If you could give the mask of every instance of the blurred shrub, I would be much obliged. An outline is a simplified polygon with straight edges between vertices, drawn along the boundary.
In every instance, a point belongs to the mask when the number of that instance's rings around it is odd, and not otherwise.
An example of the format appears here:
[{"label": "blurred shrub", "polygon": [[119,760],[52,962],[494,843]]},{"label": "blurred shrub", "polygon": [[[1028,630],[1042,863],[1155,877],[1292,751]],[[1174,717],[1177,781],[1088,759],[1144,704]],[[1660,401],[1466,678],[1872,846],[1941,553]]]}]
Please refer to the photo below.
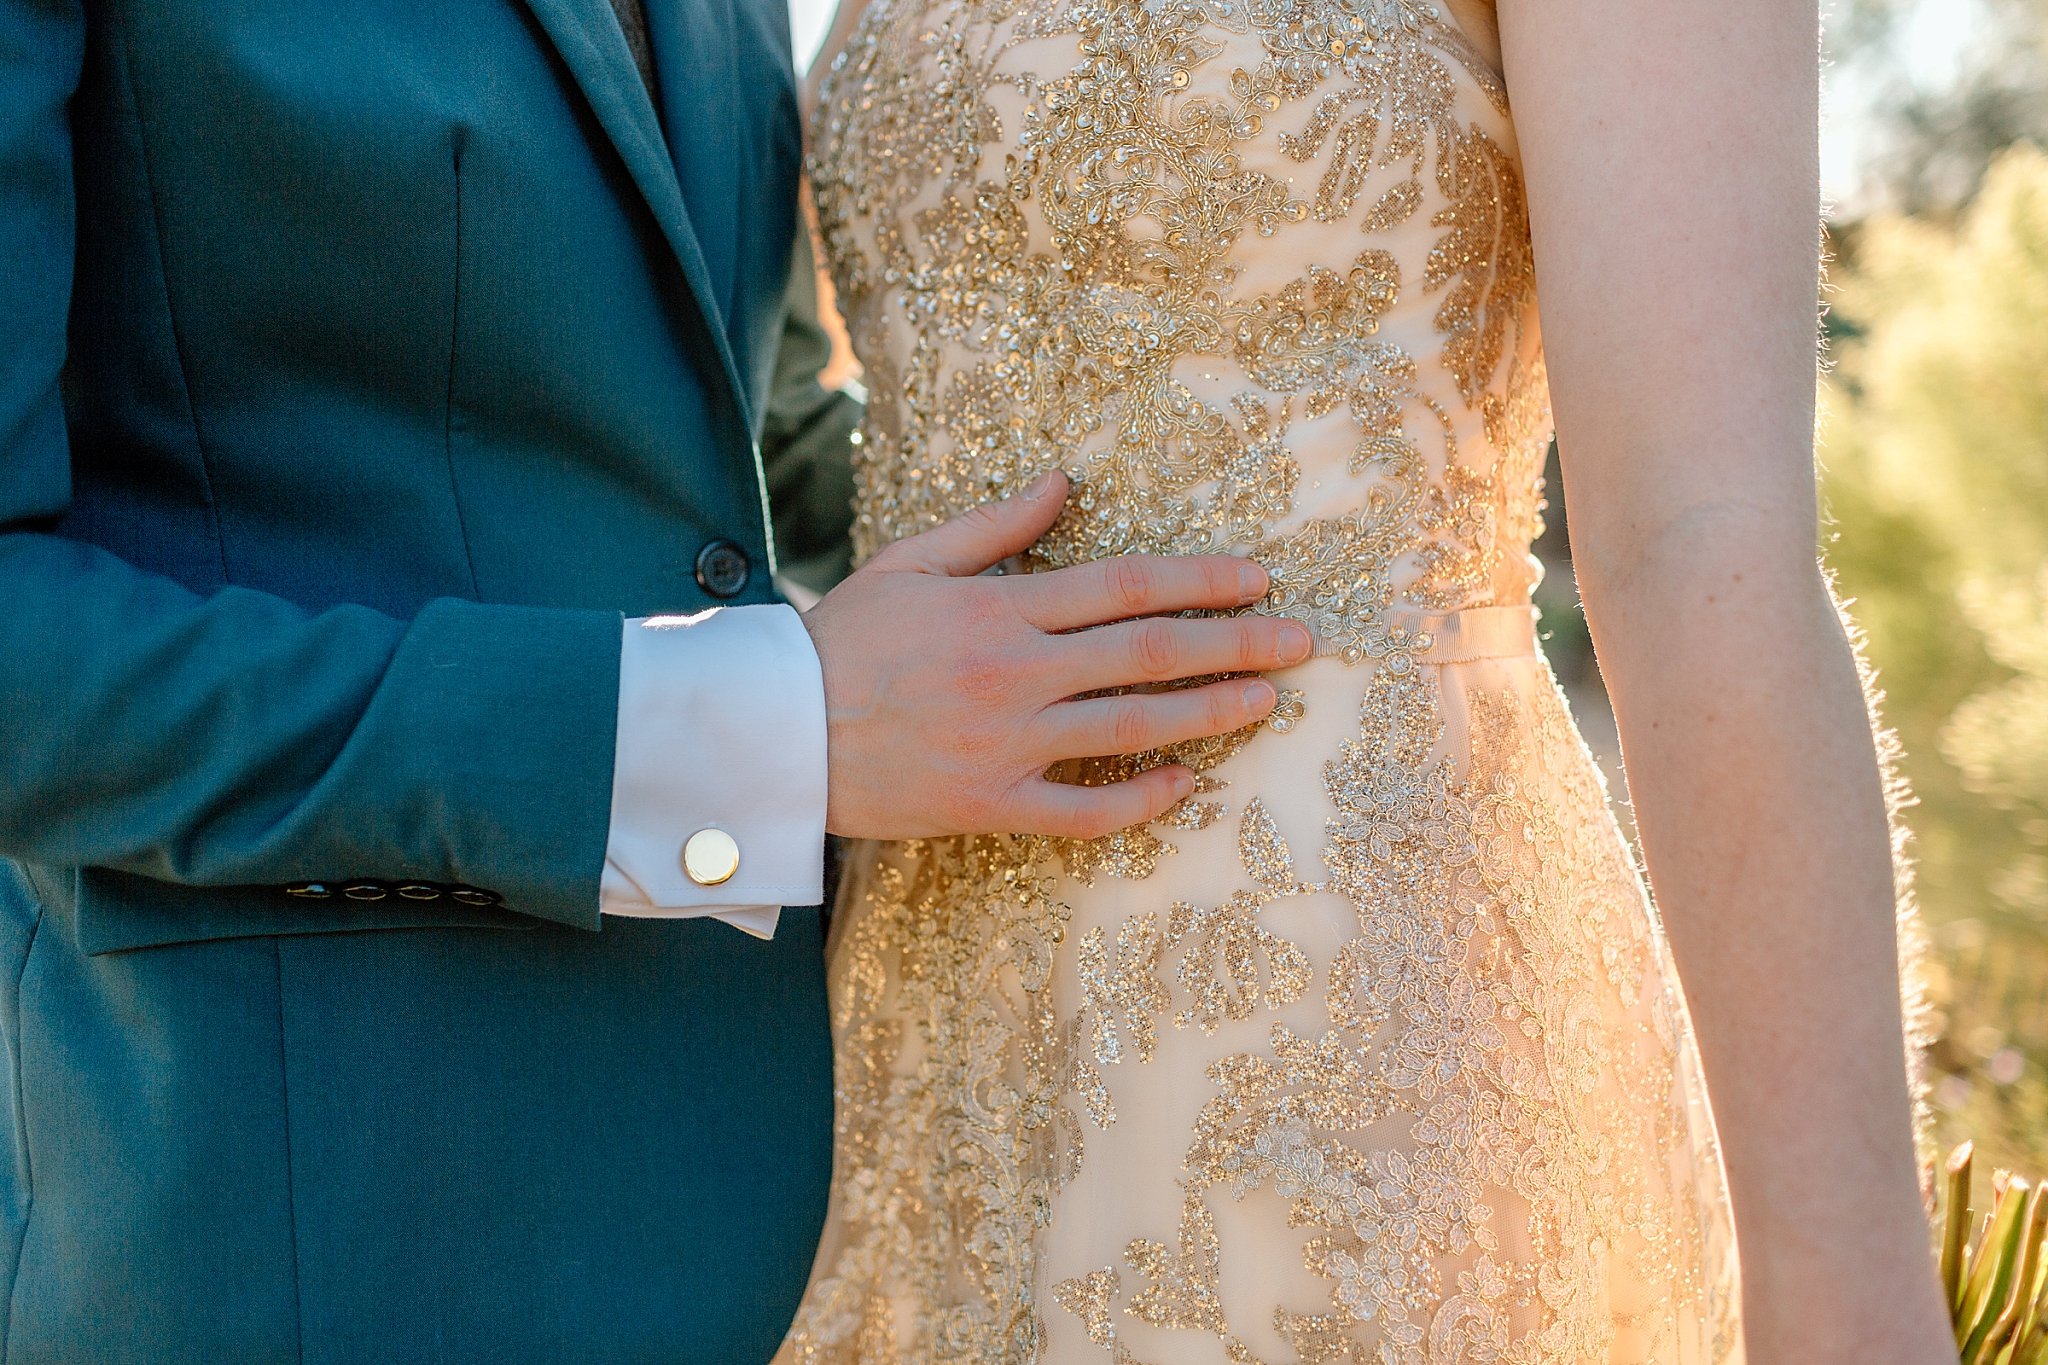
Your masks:
[{"label": "blurred shrub", "polygon": [[1919,804],[1908,816],[1917,841],[1920,902],[1935,949],[1928,980],[1938,1035],[1933,1054],[1938,1137],[1948,1143],[1969,1135],[1992,1163],[2038,1170],[2048,1165],[2048,629],[2048,155],[2023,144],[1999,156],[1967,210],[1948,223],[1880,217],[1839,236],[1829,330],[1835,364],[1822,393],[1823,490],[1831,522],[1826,549],[1863,628]]}]

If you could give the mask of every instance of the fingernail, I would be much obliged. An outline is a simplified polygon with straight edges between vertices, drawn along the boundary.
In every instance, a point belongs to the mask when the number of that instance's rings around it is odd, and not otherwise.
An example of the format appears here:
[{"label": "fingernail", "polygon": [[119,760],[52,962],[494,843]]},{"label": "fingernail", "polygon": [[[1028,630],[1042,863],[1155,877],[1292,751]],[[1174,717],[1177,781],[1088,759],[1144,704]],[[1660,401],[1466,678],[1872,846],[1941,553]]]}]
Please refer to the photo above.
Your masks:
[{"label": "fingernail", "polygon": [[1173,785],[1174,790],[1178,797],[1183,798],[1193,793],[1196,785],[1194,775],[1185,769],[1175,774]]},{"label": "fingernail", "polygon": [[1022,496],[1027,499],[1035,500],[1043,497],[1051,491],[1054,483],[1054,476],[1050,471],[1036,478],[1024,491]]},{"label": "fingernail", "polygon": [[1254,680],[1244,687],[1242,697],[1248,709],[1257,712],[1269,709],[1276,702],[1276,692],[1270,684],[1261,680]]},{"label": "fingernail", "polygon": [[1241,594],[1246,601],[1252,601],[1264,596],[1268,590],[1269,580],[1267,573],[1262,567],[1255,563],[1247,561],[1240,567],[1240,582]]},{"label": "fingernail", "polygon": [[1277,652],[1282,662],[1289,665],[1296,664],[1308,658],[1313,649],[1313,637],[1305,626],[1290,622],[1281,628]]}]

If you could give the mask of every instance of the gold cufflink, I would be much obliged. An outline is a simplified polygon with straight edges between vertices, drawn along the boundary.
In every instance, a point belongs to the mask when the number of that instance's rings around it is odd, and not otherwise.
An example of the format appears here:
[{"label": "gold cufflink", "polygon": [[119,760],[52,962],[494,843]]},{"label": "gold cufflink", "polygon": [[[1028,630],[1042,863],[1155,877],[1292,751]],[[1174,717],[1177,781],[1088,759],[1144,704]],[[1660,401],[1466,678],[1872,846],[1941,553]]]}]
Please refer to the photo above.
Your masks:
[{"label": "gold cufflink", "polygon": [[724,883],[736,873],[740,858],[738,845],[731,835],[717,828],[705,828],[690,836],[683,849],[684,869],[693,882],[706,887]]}]

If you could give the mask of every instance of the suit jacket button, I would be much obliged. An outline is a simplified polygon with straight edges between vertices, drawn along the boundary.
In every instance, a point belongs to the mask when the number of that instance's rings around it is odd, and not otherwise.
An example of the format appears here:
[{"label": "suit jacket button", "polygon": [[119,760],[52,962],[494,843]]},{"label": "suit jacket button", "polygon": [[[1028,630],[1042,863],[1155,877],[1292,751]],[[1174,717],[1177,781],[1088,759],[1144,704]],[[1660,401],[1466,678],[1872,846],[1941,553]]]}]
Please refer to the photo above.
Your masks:
[{"label": "suit jacket button", "polygon": [[318,900],[331,898],[334,892],[327,884],[319,882],[302,882],[290,885],[283,888],[285,894],[296,898]]},{"label": "suit jacket button", "polygon": [[471,887],[459,887],[448,892],[451,899],[466,905],[482,907],[489,907],[499,905],[502,900],[495,892]]},{"label": "suit jacket button", "polygon": [[396,887],[396,894],[405,899],[419,901],[430,901],[439,899],[442,893],[437,887],[422,883],[408,883]]},{"label": "suit jacket button", "polygon": [[386,898],[390,890],[380,883],[369,881],[350,883],[343,888],[343,895],[350,899],[361,901],[379,901]]},{"label": "suit jacket button", "polygon": [[695,576],[701,588],[711,596],[722,599],[732,598],[744,590],[751,576],[751,561],[745,550],[728,539],[714,539],[703,546],[695,561]]},{"label": "suit jacket button", "polygon": [[731,835],[721,829],[705,828],[690,836],[683,849],[684,870],[694,883],[704,886],[714,886],[726,882],[736,873],[740,859],[739,847]]}]

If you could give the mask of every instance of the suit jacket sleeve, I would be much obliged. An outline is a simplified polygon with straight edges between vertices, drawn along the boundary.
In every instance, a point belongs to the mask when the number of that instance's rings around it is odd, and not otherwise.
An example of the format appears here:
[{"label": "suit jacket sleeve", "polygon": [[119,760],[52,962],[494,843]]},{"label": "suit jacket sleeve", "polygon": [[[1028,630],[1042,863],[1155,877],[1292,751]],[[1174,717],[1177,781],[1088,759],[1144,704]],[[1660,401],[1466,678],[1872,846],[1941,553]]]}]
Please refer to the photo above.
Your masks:
[{"label": "suit jacket sleeve", "polygon": [[317,612],[234,586],[205,596],[55,532],[69,501],[69,454],[60,387],[73,268],[75,208],[66,106],[81,73],[85,23],[76,0],[0,0],[0,854],[61,867],[108,867],[173,883],[256,886],[304,878],[391,877],[462,883],[497,891],[511,910],[596,928],[609,806],[621,615],[437,600],[407,621],[350,605]]},{"label": "suit jacket sleeve", "polygon": [[762,435],[762,448],[782,574],[814,592],[825,593],[850,571],[854,487],[851,457],[863,406],[855,393],[823,386],[818,379],[831,357],[831,341],[820,323],[815,267],[810,234],[800,222],[795,237],[782,333]]}]

